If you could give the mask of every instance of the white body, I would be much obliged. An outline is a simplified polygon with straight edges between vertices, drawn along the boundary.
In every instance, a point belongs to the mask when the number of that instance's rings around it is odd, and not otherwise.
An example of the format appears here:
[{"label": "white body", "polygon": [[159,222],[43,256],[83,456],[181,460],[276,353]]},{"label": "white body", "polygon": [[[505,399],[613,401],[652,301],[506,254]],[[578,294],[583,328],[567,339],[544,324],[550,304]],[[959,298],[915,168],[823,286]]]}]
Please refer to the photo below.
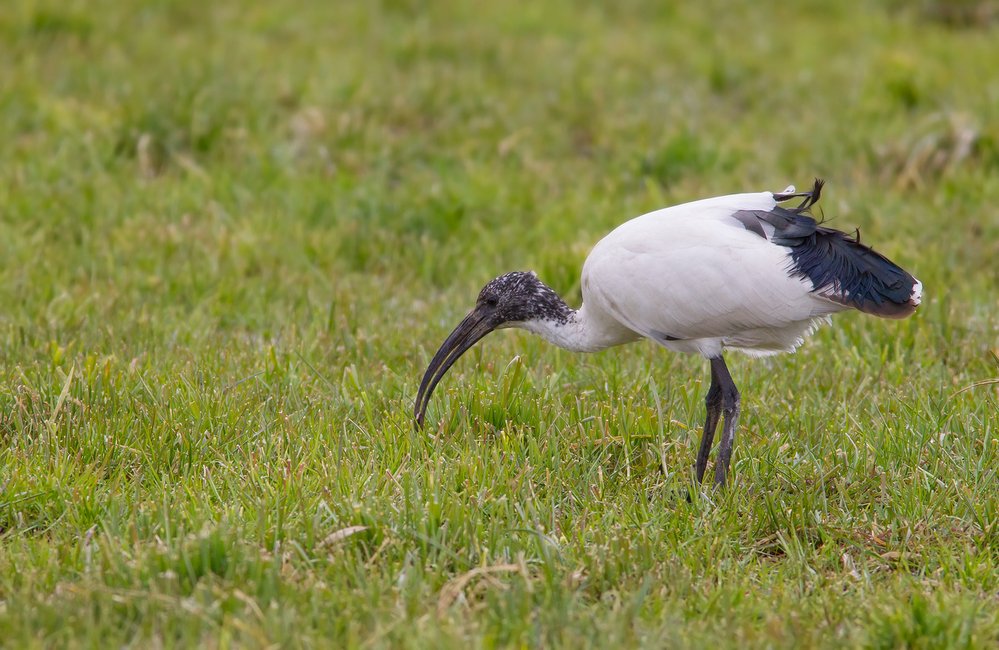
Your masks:
[{"label": "white body", "polygon": [[586,260],[582,272],[583,305],[567,328],[530,327],[556,344],[582,351],[592,351],[646,337],[676,352],[697,353],[712,359],[728,347],[757,356],[793,351],[828,315],[848,308],[812,292],[812,281],[795,277],[790,271],[791,251],[747,230],[732,214],[741,210],[771,210],[778,204],[771,192],[728,195],[702,200],[654,211],[622,224],[597,243]]},{"label": "white body", "polygon": [[[705,401],[707,416],[695,467],[697,482],[703,478],[718,420],[725,416],[715,473],[715,485],[725,485],[739,413],[740,395],[721,354],[727,347],[757,356],[794,351],[809,333],[836,312],[853,308],[890,319],[910,316],[920,301],[921,285],[909,273],[842,232],[818,227],[813,219],[801,216],[819,197],[823,182],[816,180],[811,192],[796,193],[792,187],[777,196],[769,192],[738,194],[706,199],[652,212],[622,224],[596,244],[584,264],[581,281],[583,304],[575,311],[533,273],[511,272],[493,279],[480,291],[475,307],[447,338],[430,363],[418,392],[413,416],[420,427],[431,392],[457,358],[494,328],[522,327],[561,347],[576,351],[594,351],[646,337],[676,352],[698,353],[711,360],[711,385]],[[798,206],[776,210],[778,199],[803,198]],[[793,249],[773,241],[793,243]]]}]

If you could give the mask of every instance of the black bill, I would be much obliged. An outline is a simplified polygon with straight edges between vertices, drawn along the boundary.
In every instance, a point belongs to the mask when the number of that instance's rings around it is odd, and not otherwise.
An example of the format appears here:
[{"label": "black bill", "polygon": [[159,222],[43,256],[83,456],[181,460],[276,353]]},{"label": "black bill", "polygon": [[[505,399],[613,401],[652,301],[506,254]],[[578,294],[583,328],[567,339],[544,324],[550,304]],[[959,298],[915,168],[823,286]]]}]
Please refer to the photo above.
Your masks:
[{"label": "black bill", "polygon": [[431,361],[422,380],[414,406],[415,425],[419,428],[423,426],[426,409],[433,391],[451,366],[470,348],[495,328],[489,315],[477,308],[468,314],[446,339]]}]

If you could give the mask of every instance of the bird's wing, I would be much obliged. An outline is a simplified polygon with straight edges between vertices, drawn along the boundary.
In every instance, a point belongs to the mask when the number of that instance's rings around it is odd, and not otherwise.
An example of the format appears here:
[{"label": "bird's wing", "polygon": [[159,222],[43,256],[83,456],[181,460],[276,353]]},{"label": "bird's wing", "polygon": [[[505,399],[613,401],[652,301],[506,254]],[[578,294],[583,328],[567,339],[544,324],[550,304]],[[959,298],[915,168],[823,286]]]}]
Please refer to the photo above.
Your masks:
[{"label": "bird's wing", "polygon": [[798,209],[788,209],[778,206],[768,210],[742,210],[733,215],[750,231],[762,230],[765,237],[775,244],[788,248],[792,259],[792,270],[797,277],[810,281],[816,293],[834,302],[882,317],[901,318],[911,315],[920,302],[921,284],[910,274],[860,241],[859,234],[853,235],[819,225],[815,219]]},{"label": "bird's wing", "polygon": [[812,283],[789,271],[793,262],[789,248],[775,243],[740,221],[735,215],[746,210],[767,211],[777,207],[772,193],[725,196],[677,206],[644,215],[620,226],[597,244],[584,264],[583,279],[584,302],[592,303],[638,333],[661,341],[731,336],[749,330],[777,328],[823,316],[845,308],[814,293]]}]

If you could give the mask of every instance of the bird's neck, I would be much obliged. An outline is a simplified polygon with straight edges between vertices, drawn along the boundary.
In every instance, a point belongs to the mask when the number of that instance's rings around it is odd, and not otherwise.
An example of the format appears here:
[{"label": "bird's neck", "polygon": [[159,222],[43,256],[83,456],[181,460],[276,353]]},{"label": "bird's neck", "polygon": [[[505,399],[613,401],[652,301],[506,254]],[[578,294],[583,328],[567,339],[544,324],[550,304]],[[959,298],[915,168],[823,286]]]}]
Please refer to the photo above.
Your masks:
[{"label": "bird's neck", "polygon": [[585,304],[577,310],[572,309],[566,305],[564,312],[550,318],[534,319],[517,324],[516,326],[534,333],[551,343],[561,348],[576,352],[594,352],[636,340],[639,336],[608,317],[587,308]]}]

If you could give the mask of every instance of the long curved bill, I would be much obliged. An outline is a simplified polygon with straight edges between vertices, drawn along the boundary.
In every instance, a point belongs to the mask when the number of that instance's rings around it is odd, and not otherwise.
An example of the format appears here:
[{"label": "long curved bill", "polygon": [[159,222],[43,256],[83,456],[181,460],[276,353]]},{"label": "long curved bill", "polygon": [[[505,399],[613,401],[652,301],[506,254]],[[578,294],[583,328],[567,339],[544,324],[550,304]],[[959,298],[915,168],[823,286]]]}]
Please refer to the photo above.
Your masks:
[{"label": "long curved bill", "polygon": [[479,309],[475,309],[466,316],[445,340],[431,361],[425,373],[418,391],[414,407],[415,423],[418,429],[423,426],[426,409],[434,389],[453,364],[470,348],[495,328],[487,314],[483,314]]}]

